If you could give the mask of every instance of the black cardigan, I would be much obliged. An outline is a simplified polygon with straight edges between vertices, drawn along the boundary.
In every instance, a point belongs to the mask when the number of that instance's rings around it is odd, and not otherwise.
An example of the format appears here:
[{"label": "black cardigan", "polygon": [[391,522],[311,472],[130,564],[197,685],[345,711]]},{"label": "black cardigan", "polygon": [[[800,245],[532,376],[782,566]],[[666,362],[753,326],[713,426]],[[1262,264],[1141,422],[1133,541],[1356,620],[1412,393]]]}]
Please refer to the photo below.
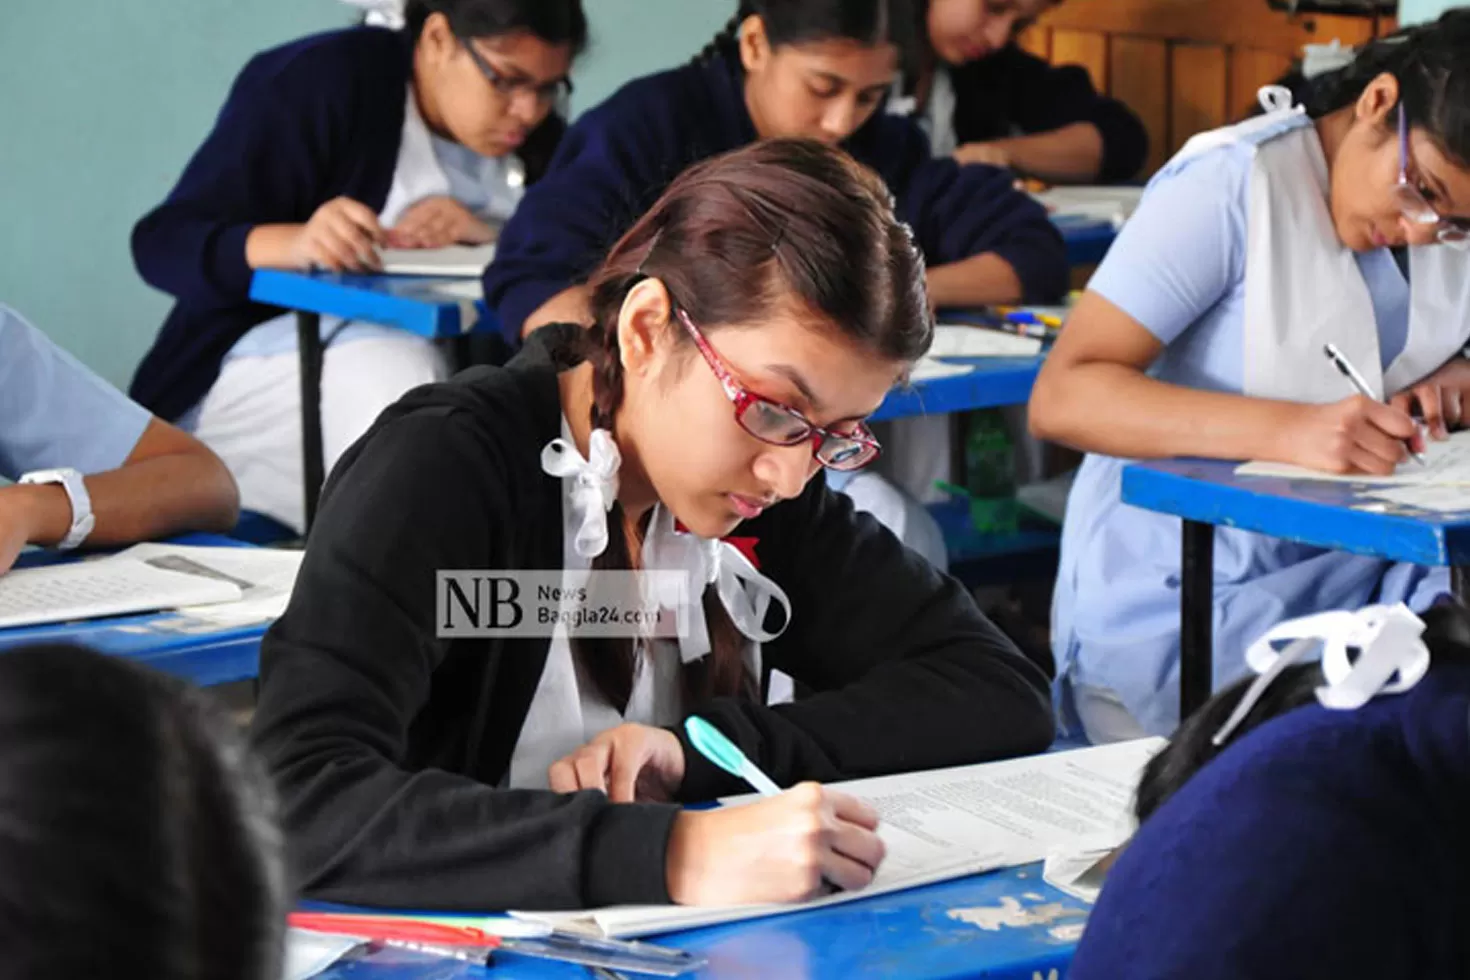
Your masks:
[{"label": "black cardigan", "polygon": [[[540,449],[561,432],[557,370],[568,365],[572,326],[540,329],[507,367],[473,369],[447,383],[417,389],[387,411],[333,471],[288,610],[264,638],[253,741],[277,781],[295,870],[310,897],[373,905],[450,909],[561,908],[666,901],[665,849],[677,805],[610,804],[603,794],[499,789],[545,662],[548,640],[439,640],[433,628],[435,569],[554,569],[562,566],[561,482],[540,470]],[[826,781],[968,763],[1042,750],[1053,736],[1046,679],[979,611],[960,583],[941,574],[816,479],[799,497],[776,505],[737,532],[755,539],[761,570],[788,591],[794,614],[784,635],[764,647],[764,662],[818,693],[782,707],[724,698],[698,708],[778,782]],[[682,800],[700,800],[743,789],[686,746]]]}]

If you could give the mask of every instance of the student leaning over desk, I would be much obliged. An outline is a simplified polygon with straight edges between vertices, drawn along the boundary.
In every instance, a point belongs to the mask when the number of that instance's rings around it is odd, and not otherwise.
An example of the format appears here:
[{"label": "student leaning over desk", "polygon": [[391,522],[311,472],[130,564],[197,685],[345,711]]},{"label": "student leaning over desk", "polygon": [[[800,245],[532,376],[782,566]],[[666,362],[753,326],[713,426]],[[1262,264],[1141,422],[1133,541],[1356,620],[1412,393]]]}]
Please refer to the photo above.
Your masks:
[{"label": "student leaning over desk", "polygon": [[[692,711],[711,721],[782,785],[967,763],[1044,749],[1053,734],[1043,675],[980,613],[967,593],[826,487],[817,472],[864,465],[878,450],[862,423],[932,340],[921,259],[876,178],[839,152],[812,141],[769,141],[690,168],[614,247],[591,281],[593,327],[548,324],[505,368],[482,368],[406,396],[349,452],[329,482],[289,609],[264,640],[254,738],[279,785],[296,868],[312,897],[370,904],[470,909],[586,907],[629,902],[725,903],[804,899],[826,880],[846,888],[866,884],[883,855],[873,811],[853,798],[808,783],[748,807],[692,812],[671,801],[708,800],[742,787],[690,749],[678,725]],[[441,639],[436,628],[436,569],[558,570],[572,576],[589,567],[683,572],[701,597],[685,639]],[[766,669],[781,670],[814,693],[794,703],[767,707],[761,692]]]},{"label": "student leaning over desk", "polygon": [[1129,180],[1140,170],[1148,153],[1148,136],[1139,118],[1124,104],[1097,92],[1083,66],[1052,65],[1018,47],[1015,36],[1059,0],[923,0],[921,5],[923,44],[917,68],[904,80],[902,106],[914,108],[937,154],[952,155],[961,162],[989,164],[1050,183],[1110,183]]},{"label": "student leaning over desk", "polygon": [[228,531],[237,520],[238,494],[229,473],[219,459],[197,440],[150,415],[54,344],[15,311],[0,303],[0,480],[18,481],[0,488],[0,575],[9,569],[26,544],[74,548],[84,543],[95,545],[130,543],[188,530]]},{"label": "student leaning over desk", "polygon": [[[1171,729],[1177,724],[1180,521],[1122,505],[1119,475],[1128,458],[1185,456],[1282,461],[1339,473],[1390,473],[1423,438],[1408,413],[1422,411],[1432,439],[1459,423],[1470,367],[1460,353],[1470,335],[1470,255],[1464,251],[1470,220],[1470,10],[1367,46],[1349,67],[1314,79],[1306,111],[1279,103],[1261,118],[1194,138],[1155,179],[1077,307],[1038,379],[1030,407],[1033,432],[1090,451],[1069,498],[1053,617],[1062,719],[1098,740]],[[1448,585],[1443,573],[1221,528],[1216,530],[1214,634],[1217,683],[1238,675],[1246,642],[1281,619],[1318,610],[1404,600],[1420,609]],[[1333,342],[1391,405],[1356,395],[1322,352]]]},{"label": "student leaning over desk", "polygon": [[[569,89],[568,70],[586,36],[580,0],[408,0],[399,31],[367,26],[315,35],[257,55],[240,73],[215,125],[164,202],[137,224],[131,245],[142,278],[178,300],[132,382],[132,394],[144,405],[196,434],[222,456],[240,483],[244,505],[298,529],[304,526],[299,374],[295,318],[248,299],[255,268],[364,270],[378,267],[377,247],[424,248],[491,241],[524,192],[542,173],[565,125],[554,109]],[[412,387],[447,376],[443,354],[430,340],[386,327],[323,316],[322,420],[325,462],[329,468],[384,407]]]},{"label": "student leaning over desk", "polygon": [[[549,321],[588,322],[586,278],[607,248],[678,173],[699,160],[765,137],[803,137],[841,147],[882,177],[926,256],[929,296],[937,307],[1053,299],[1066,288],[1067,268],[1064,244],[1039,204],[1014,189],[1008,172],[985,166],[962,167],[949,159],[931,159],[928,142],[915,122],[882,111],[917,25],[910,0],[743,0],[725,30],[687,66],[632,81],[572,125],[543,183],[532,189],[505,230],[485,280],[487,300],[512,340]],[[942,535],[929,513],[870,471],[841,477],[843,490],[941,568],[946,560]]]}]

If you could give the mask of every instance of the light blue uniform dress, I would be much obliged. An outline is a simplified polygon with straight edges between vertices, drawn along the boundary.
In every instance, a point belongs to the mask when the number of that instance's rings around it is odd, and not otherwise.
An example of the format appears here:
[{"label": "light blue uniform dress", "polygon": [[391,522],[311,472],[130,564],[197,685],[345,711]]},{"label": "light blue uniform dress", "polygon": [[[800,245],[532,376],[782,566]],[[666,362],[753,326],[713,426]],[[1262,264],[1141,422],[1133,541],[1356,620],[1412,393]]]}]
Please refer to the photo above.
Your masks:
[{"label": "light blue uniform dress", "polygon": [[0,480],[14,480],[33,470],[70,467],[86,475],[118,468],[126,461],[150,421],[152,415],[59,348],[10,307],[0,304]]},{"label": "light blue uniform dress", "polygon": [[[1178,724],[1181,520],[1122,504],[1119,474],[1128,461],[1090,453],[1081,468],[1068,501],[1052,620],[1059,714],[1065,729],[1079,732],[1078,700],[1116,698],[1147,733],[1166,735]],[[1237,141],[1167,165],[1151,182],[1141,203],[1088,286],[1145,326],[1166,347],[1147,373],[1158,380],[1197,389],[1242,394],[1247,220],[1253,143]],[[1246,646],[1278,621],[1322,610],[1401,601],[1422,609],[1448,588],[1447,572],[1321,549],[1233,529],[1218,528],[1214,541],[1214,680],[1217,688],[1243,675]],[[1404,349],[1409,329],[1409,284],[1389,249],[1357,254],[1356,260],[1371,296],[1384,368]],[[1259,143],[1310,122],[1299,115],[1253,135]]]}]

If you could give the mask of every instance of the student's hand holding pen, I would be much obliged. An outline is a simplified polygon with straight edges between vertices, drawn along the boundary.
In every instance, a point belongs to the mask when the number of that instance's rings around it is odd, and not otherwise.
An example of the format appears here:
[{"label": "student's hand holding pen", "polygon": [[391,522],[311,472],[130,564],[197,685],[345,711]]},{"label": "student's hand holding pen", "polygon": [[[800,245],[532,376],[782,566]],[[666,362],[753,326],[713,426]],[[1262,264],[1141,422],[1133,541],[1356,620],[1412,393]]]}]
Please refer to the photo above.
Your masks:
[{"label": "student's hand holding pen", "polygon": [[1277,434],[1279,449],[1275,456],[1281,461],[1328,473],[1391,475],[1398,465],[1409,460],[1409,450],[1423,452],[1425,436],[1419,426],[1403,408],[1379,402],[1361,395],[1354,395],[1341,401],[1324,404],[1290,405],[1288,418]]},{"label": "student's hand holding pen", "polygon": [[802,901],[821,894],[828,884],[848,891],[868,886],[885,856],[885,846],[876,832],[880,818],[870,805],[859,799],[809,782],[750,804],[679,813],[670,836],[665,867],[670,898],[680,905],[712,905]]}]

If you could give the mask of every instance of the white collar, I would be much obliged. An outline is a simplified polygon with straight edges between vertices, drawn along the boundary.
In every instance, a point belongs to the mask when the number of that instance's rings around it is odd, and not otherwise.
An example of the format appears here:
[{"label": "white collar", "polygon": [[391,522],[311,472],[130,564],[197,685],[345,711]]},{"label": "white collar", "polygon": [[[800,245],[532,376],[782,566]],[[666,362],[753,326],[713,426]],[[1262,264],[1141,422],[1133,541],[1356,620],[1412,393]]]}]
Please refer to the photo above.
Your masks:
[{"label": "white collar", "polygon": [[[709,631],[702,604],[703,590],[711,584],[735,626],[748,640],[762,644],[778,637],[790,622],[792,604],[782,588],[760,572],[738,548],[726,540],[709,540],[676,528],[672,512],[657,504],[643,542],[642,567],[647,570],[685,571],[690,589],[661,589],[668,576],[653,577],[660,607],[676,611],[681,658],[686,664],[710,653]],[[575,525],[574,548],[580,557],[591,559],[605,552],[609,539],[607,516],[616,500],[621,456],[610,432],[595,428],[589,439],[589,458],[584,458],[569,437],[555,438],[542,449],[542,471],[571,482],[569,501]],[[783,624],[774,631],[765,630],[764,621],[773,601],[784,610]]]}]

